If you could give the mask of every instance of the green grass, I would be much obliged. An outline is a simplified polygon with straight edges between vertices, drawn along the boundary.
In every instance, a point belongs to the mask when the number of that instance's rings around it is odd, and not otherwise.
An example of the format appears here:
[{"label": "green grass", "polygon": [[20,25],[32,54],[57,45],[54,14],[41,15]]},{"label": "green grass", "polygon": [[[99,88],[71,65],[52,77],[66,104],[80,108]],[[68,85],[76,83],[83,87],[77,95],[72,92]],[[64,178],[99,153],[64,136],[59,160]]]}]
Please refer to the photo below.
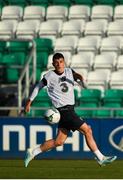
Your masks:
[{"label": "green grass", "polygon": [[24,164],[22,160],[0,160],[0,179],[4,178],[8,178],[15,179],[13,178],[20,179],[18,178],[23,179],[23,178],[30,179],[56,179],[54,178],[61,179],[59,178],[68,179],[87,179],[123,179],[123,160],[117,160],[111,164],[104,167],[100,167],[94,160],[33,160],[26,169],[24,166]]}]

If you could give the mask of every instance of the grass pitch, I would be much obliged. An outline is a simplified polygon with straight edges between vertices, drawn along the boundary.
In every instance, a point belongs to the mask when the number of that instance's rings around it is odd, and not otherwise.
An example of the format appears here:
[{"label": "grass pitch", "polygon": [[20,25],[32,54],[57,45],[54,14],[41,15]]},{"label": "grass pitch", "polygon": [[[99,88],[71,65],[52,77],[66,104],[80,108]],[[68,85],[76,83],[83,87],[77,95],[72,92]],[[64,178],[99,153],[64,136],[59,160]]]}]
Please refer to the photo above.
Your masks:
[{"label": "grass pitch", "polygon": [[117,160],[111,164],[104,167],[100,167],[94,160],[33,160],[26,169],[24,166],[23,160],[0,160],[0,179],[10,179],[29,179],[79,179],[123,179],[123,160]]}]

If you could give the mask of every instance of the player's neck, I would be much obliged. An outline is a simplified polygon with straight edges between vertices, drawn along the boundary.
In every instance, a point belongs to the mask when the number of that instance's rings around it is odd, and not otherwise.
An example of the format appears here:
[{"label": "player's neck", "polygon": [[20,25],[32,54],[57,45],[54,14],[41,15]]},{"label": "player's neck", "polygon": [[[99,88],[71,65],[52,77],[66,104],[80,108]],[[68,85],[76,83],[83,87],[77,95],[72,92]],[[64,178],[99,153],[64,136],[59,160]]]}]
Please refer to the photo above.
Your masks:
[{"label": "player's neck", "polygon": [[64,72],[59,72],[55,70],[54,71],[57,75],[61,75],[65,72],[63,71]]}]

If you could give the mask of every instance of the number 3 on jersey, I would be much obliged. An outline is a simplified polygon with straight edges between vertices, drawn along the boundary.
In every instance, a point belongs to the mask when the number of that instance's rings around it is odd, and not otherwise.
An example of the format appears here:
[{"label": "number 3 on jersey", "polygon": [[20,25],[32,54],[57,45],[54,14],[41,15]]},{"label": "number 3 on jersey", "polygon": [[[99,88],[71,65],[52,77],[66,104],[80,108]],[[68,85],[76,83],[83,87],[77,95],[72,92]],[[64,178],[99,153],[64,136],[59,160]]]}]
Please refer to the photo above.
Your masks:
[{"label": "number 3 on jersey", "polygon": [[61,90],[63,92],[68,92],[68,87],[66,83],[62,83],[60,86],[62,87]]}]

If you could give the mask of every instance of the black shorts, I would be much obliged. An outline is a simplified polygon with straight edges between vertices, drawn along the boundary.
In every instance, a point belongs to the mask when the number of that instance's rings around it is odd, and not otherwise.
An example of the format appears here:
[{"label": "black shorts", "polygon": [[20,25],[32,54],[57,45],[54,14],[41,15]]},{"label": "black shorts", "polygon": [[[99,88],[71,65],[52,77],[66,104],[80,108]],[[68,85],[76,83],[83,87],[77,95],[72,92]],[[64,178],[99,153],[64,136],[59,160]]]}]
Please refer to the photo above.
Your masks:
[{"label": "black shorts", "polygon": [[58,126],[58,128],[64,128],[70,131],[70,130],[74,131],[79,129],[82,124],[86,122],[82,119],[76,114],[74,109],[74,105],[68,105],[60,108],[56,108],[59,110],[61,116]]}]

